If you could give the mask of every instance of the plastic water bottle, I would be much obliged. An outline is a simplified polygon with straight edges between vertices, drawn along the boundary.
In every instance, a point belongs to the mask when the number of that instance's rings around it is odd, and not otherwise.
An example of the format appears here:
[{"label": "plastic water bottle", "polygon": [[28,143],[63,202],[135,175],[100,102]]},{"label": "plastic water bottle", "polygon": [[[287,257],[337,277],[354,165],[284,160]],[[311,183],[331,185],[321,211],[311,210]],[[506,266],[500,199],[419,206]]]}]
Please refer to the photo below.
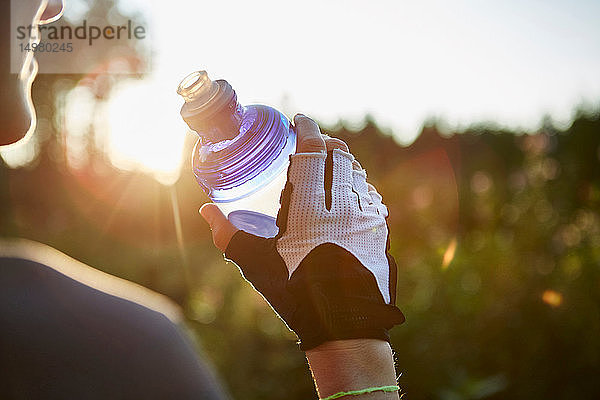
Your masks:
[{"label": "plastic water bottle", "polygon": [[226,80],[211,81],[205,71],[198,71],[189,75],[180,82],[177,92],[186,100],[181,109],[181,115],[190,128],[201,136],[193,149],[193,170],[198,183],[209,197],[237,228],[264,237],[274,237],[278,231],[275,221],[279,206],[279,198],[286,181],[289,156],[295,152],[296,134],[290,121],[280,112],[270,107],[262,105],[243,106],[238,103],[236,93]]}]

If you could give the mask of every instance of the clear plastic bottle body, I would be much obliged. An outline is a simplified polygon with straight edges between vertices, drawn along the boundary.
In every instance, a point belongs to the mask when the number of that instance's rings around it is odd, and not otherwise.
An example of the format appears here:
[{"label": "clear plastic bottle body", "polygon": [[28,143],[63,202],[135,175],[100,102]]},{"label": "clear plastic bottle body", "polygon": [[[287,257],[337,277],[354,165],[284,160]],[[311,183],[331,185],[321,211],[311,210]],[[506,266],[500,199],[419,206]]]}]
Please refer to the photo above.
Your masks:
[{"label": "clear plastic bottle body", "polygon": [[279,207],[279,198],[286,181],[289,156],[295,152],[296,134],[290,121],[280,112],[270,107],[262,105],[243,106],[238,103],[236,93],[226,80],[211,81],[206,71],[196,71],[183,78],[176,91],[186,100],[181,109],[182,118],[200,137],[194,149],[193,158],[193,170],[197,181],[209,197],[223,212],[235,226],[250,233],[265,237],[272,237],[277,234],[276,217]]},{"label": "clear plastic bottle body", "polygon": [[236,137],[216,142],[207,141],[201,138],[195,146],[193,156],[193,168],[197,181],[211,199],[223,212],[235,226],[250,233],[265,237],[274,237],[277,233],[275,221],[279,206],[280,195],[287,179],[287,167],[289,163],[289,156],[295,152],[296,142],[296,135],[290,122],[282,113],[270,107],[259,105],[252,105],[245,107],[238,106],[234,112],[238,114],[240,122]]}]

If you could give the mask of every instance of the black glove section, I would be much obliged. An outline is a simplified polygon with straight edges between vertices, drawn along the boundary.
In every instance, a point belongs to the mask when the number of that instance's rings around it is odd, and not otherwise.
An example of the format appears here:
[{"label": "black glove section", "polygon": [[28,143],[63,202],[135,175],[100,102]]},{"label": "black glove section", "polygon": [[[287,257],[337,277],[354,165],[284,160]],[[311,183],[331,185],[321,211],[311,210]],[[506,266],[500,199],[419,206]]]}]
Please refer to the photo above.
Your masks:
[{"label": "black glove section", "polygon": [[[236,263],[244,276],[263,296],[274,310],[297,335],[302,350],[309,350],[327,341],[347,339],[370,338],[389,341],[388,329],[405,321],[404,315],[395,305],[395,292],[390,305],[385,303],[372,273],[362,265],[356,257],[340,246],[330,243],[321,244],[312,250],[303,260],[288,280],[288,270],[276,247],[276,238],[261,238],[239,230],[231,240],[225,254],[226,258]],[[395,276],[396,266],[389,255],[390,269],[394,271],[392,284],[395,288]]]}]

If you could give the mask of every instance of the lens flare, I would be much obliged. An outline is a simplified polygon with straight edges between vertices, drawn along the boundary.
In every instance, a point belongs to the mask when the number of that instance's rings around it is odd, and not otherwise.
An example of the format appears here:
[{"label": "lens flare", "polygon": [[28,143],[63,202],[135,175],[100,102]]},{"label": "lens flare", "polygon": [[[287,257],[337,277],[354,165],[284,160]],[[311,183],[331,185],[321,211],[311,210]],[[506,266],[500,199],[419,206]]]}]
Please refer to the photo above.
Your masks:
[{"label": "lens flare", "polygon": [[449,244],[443,256],[442,265],[442,269],[447,269],[454,258],[456,250],[457,245],[457,241],[454,237]]},{"label": "lens flare", "polygon": [[563,302],[563,298],[562,294],[556,291],[548,289],[543,292],[542,297],[542,301],[548,305],[554,308],[556,308],[560,306]]}]

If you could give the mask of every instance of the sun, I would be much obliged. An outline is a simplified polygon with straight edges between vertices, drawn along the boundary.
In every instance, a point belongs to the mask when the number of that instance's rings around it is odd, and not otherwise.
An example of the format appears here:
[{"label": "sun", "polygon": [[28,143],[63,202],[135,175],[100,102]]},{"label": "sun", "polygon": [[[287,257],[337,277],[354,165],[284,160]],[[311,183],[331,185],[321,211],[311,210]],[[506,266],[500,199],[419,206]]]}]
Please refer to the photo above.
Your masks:
[{"label": "sun", "polygon": [[160,182],[167,185],[173,184],[179,176],[183,155],[183,149],[187,127],[179,115],[180,101],[174,89],[152,80],[140,80],[138,81],[128,81],[121,84],[114,90],[104,111],[106,118],[97,119],[106,133],[105,150],[113,164],[119,168],[128,170],[135,169],[150,173]]}]

